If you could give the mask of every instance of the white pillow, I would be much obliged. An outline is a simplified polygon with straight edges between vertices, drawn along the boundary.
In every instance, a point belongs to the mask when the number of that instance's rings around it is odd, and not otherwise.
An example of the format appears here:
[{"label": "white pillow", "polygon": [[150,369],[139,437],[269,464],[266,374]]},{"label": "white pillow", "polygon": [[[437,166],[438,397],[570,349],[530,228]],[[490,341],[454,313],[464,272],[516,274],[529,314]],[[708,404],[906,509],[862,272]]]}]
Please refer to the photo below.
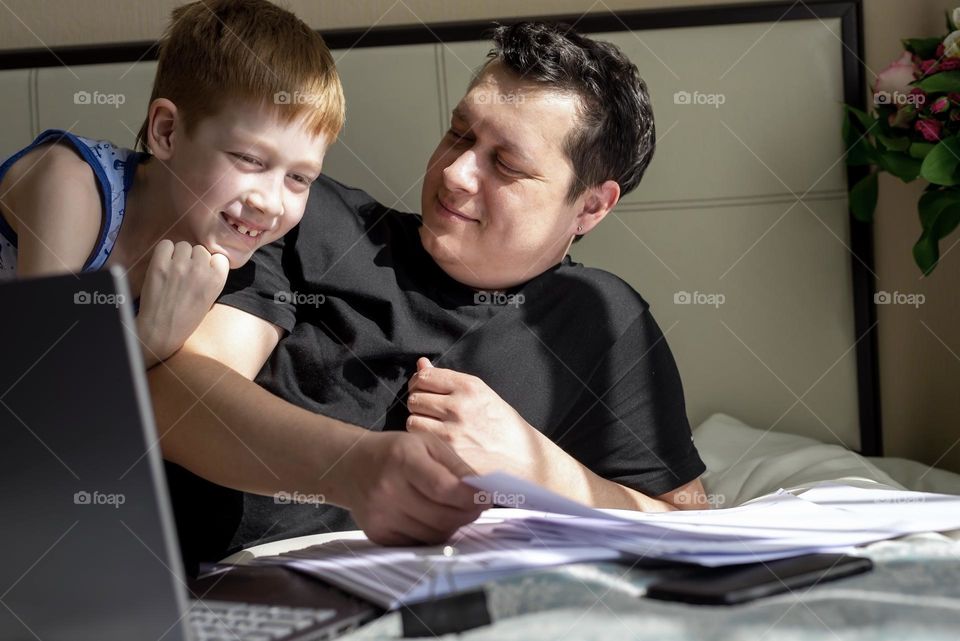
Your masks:
[{"label": "white pillow", "polygon": [[822,481],[839,481],[853,485],[872,487],[884,486],[901,490],[905,488],[862,456],[841,446],[824,444],[811,438],[785,433],[755,429],[727,415],[718,413],[710,417],[693,432],[694,441],[708,470],[702,478],[710,503],[717,507],[732,507],[782,488],[790,490],[810,486]]}]

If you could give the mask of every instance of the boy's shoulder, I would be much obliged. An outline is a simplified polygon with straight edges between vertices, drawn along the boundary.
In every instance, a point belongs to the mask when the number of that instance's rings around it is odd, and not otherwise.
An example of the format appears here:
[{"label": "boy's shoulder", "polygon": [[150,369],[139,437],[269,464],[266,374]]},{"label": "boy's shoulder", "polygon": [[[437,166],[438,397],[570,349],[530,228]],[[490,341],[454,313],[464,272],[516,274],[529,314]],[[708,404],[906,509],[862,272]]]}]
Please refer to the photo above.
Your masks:
[{"label": "boy's shoulder", "polygon": [[[70,145],[55,141],[49,141],[38,145],[26,152],[10,165],[0,181],[0,197],[3,201],[3,217],[17,235],[18,246],[35,244],[41,247],[51,260],[78,272],[98,238],[103,215],[98,182],[91,165]],[[56,263],[47,267],[56,268]]]},{"label": "boy's shoulder", "polygon": [[92,168],[72,146],[59,141],[50,140],[43,142],[27,151],[12,164],[3,178],[2,183],[14,189],[25,181],[42,181],[60,177],[69,178],[90,178],[92,182],[94,178]]}]

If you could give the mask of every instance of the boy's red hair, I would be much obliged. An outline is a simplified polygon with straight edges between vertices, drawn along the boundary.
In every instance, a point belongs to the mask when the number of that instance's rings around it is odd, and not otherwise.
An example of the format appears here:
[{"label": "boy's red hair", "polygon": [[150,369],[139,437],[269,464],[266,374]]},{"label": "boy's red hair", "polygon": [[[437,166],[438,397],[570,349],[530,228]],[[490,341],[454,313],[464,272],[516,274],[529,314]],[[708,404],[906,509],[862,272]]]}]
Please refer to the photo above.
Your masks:
[{"label": "boy's red hair", "polygon": [[[312,135],[325,134],[332,143],[342,128],[345,116],[344,94],[332,55],[321,37],[293,14],[265,0],[199,0],[176,8],[172,13],[172,20],[160,43],[159,61],[150,101],[164,97],[176,104],[188,136],[200,121],[216,114],[227,102],[249,100],[273,109],[283,123],[302,119]],[[137,137],[137,146],[145,152],[149,115],[144,122]]]}]

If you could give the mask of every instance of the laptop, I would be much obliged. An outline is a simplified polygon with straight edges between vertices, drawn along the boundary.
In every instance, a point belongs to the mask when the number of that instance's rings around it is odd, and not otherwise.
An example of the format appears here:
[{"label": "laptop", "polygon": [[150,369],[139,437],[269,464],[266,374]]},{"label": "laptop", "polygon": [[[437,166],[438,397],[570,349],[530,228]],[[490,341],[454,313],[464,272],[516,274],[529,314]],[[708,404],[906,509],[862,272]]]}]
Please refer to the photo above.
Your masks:
[{"label": "laptop", "polygon": [[133,301],[122,273],[116,270],[0,283],[0,515],[0,639],[131,641],[326,639],[334,637],[379,615],[381,611],[333,588],[280,567],[237,566],[188,583],[184,575],[141,354],[134,330]]}]

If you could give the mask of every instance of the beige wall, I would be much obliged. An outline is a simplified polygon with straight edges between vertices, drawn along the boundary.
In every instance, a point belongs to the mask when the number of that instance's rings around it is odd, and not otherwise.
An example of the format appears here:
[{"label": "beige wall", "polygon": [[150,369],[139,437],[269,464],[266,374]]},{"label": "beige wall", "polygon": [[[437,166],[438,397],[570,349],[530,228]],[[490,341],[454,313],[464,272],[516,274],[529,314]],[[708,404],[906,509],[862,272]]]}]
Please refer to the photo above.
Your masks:
[{"label": "beige wall", "polygon": [[[877,286],[882,291],[924,294],[926,303],[918,309],[905,306],[880,306],[878,311],[882,410],[887,454],[912,458],[960,472],[960,336],[960,247],[960,237],[956,233],[945,242],[941,264],[931,278],[921,279],[909,252],[920,231],[915,202],[923,184],[903,185],[885,176],[881,183],[881,197],[875,230]],[[171,10],[180,0],[157,0],[135,4],[127,0],[7,0],[0,5],[0,46],[7,49],[156,39]],[[437,1],[415,0],[322,1],[292,0],[283,3],[316,28],[329,29],[424,22],[428,23],[510,16],[576,13],[588,8],[598,11],[693,5],[726,4],[720,1],[634,0],[532,0],[518,3],[511,0],[457,0]],[[865,63],[870,72],[878,72],[900,53],[900,37],[939,35],[943,30],[943,11],[960,0],[865,0]]]},{"label": "beige wall", "polygon": [[[0,48],[33,47],[144,40],[154,39],[160,34],[172,8],[182,4],[182,0],[33,0],[4,0],[0,7]],[[671,6],[729,4],[719,0],[596,0],[488,0],[481,2],[474,0],[276,0],[279,4],[292,10],[314,28],[326,29],[459,21],[513,16],[578,14],[591,7],[593,12]],[[57,16],[54,22],[48,16]]]}]

